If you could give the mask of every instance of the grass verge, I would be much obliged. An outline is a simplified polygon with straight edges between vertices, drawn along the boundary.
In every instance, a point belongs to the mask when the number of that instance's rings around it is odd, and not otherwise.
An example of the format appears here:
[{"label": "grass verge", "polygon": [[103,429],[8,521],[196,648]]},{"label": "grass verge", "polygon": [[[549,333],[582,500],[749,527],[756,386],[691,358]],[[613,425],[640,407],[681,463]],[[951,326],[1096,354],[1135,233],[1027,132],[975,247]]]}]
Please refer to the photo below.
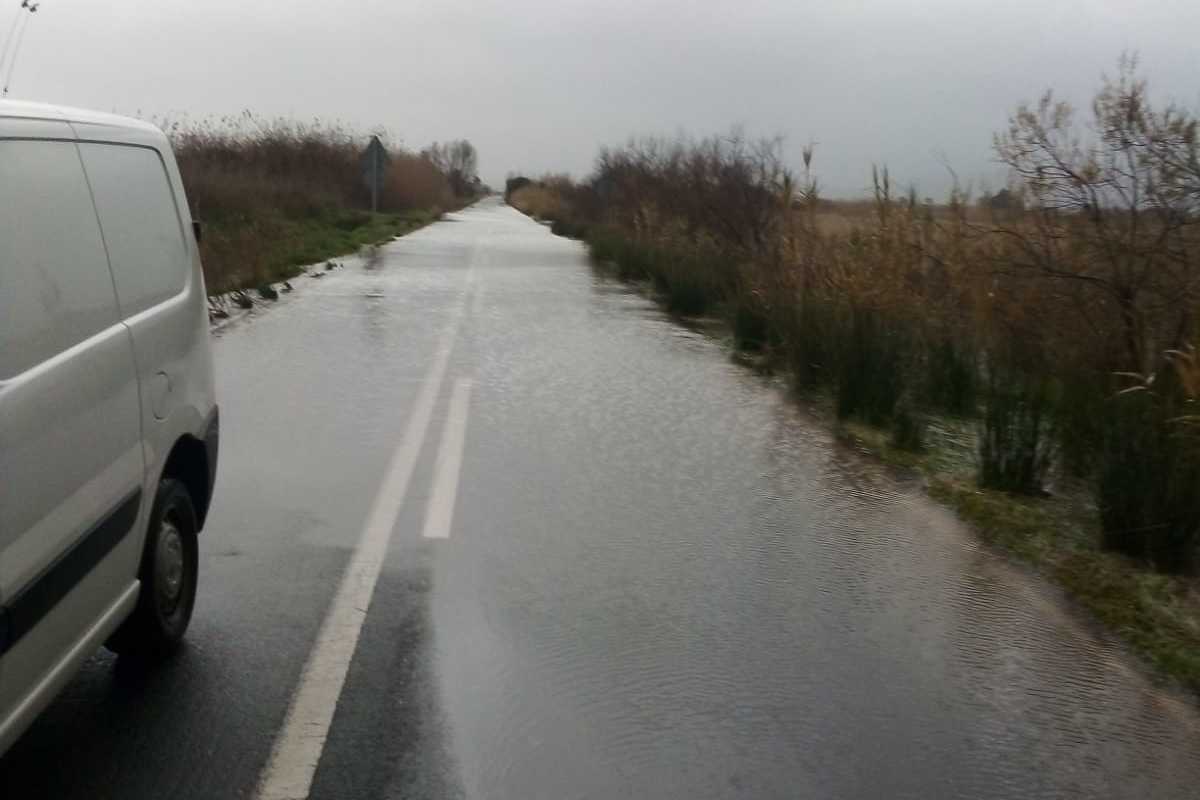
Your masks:
[{"label": "grass verge", "polygon": [[285,225],[286,234],[279,242],[274,257],[268,261],[268,268],[277,276],[295,275],[301,267],[333,257],[353,253],[363,246],[381,244],[416,230],[437,220],[440,216],[439,211],[415,210],[401,213],[382,213],[352,212],[301,221],[290,221]]},{"label": "grass verge", "polygon": [[202,259],[210,276],[208,290],[213,295],[252,288],[294,277],[308,265],[355,252],[363,246],[383,243],[421,228],[440,218],[440,211],[420,209],[396,213],[375,213],[347,210],[322,212],[299,218],[276,217],[250,221],[217,221],[206,224],[202,246]]}]

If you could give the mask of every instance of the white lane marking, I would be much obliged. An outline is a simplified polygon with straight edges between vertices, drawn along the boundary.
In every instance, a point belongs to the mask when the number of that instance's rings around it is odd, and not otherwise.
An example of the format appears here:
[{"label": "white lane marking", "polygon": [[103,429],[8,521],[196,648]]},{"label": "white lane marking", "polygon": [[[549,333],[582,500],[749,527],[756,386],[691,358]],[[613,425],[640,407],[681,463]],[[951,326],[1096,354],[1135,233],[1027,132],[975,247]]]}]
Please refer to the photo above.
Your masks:
[{"label": "white lane marking", "polygon": [[445,539],[449,538],[462,467],[470,396],[472,385],[471,379],[461,378],[456,381],[450,402],[437,457],[433,486],[427,507],[423,530],[424,538]]},{"label": "white lane marking", "polygon": [[481,314],[483,310],[484,291],[482,285],[476,285],[471,312],[473,316],[477,316]]},{"label": "white lane marking", "polygon": [[442,385],[465,306],[465,293],[443,337],[419,394],[400,443],[388,467],[358,543],[322,625],[264,772],[257,793],[258,800],[304,800],[308,797],[314,775],[326,741],[336,706],[368,611],[391,536],[432,419],[435,403]]}]

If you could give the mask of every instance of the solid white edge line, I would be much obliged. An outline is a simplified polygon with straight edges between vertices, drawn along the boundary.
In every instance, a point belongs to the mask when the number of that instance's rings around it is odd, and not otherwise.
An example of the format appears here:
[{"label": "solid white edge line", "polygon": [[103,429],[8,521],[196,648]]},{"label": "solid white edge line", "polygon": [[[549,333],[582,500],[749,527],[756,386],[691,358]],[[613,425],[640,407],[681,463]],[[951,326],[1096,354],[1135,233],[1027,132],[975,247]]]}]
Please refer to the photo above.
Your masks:
[{"label": "solid white edge line", "polygon": [[416,401],[402,439],[390,463],[357,546],[320,629],[256,792],[258,800],[306,800],[327,738],[332,720],[382,566],[393,528],[400,511],[430,424],[437,397],[442,384],[465,304],[459,305],[444,336]]},{"label": "solid white edge line", "polygon": [[460,378],[455,382],[436,462],[434,482],[427,506],[422,536],[431,539],[448,539],[450,536],[464,453],[469,404],[472,382],[467,378]]}]

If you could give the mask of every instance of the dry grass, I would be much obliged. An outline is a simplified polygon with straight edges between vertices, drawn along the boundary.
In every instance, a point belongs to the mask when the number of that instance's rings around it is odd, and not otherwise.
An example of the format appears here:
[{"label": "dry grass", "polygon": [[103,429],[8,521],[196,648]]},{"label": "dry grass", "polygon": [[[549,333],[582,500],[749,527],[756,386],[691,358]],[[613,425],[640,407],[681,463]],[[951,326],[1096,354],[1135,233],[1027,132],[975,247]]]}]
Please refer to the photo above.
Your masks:
[{"label": "dry grass", "polygon": [[562,218],[568,213],[566,205],[561,193],[547,185],[539,183],[525,186],[512,193],[509,203],[523,212],[538,219],[551,220]]},{"label": "dry grass", "polygon": [[447,177],[429,159],[410,153],[395,153],[389,166],[381,204],[386,209],[408,210],[417,209],[451,209],[460,204]]},{"label": "dry grass", "polygon": [[[878,208],[874,200],[849,201],[845,200],[821,200],[814,212],[803,206],[792,210],[792,216],[805,217],[811,214],[814,225],[820,234],[832,236],[847,236],[856,230],[873,229],[877,225]],[[975,205],[965,205],[958,207],[947,204],[921,203],[918,207],[922,215],[939,223],[947,223],[960,217],[973,224],[983,225],[992,221],[993,217],[991,210]]]}]

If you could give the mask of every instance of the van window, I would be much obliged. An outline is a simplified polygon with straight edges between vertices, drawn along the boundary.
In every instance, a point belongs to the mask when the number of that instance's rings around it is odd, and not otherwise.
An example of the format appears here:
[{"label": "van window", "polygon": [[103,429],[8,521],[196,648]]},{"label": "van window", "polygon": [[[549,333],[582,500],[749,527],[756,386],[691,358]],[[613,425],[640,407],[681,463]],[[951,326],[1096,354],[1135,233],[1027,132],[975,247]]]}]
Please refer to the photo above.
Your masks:
[{"label": "van window", "polygon": [[88,187],[75,143],[56,141],[0,140],[0,378],[12,377],[114,324],[118,320],[113,284]]},{"label": "van window", "polygon": [[184,288],[189,262],[180,219],[164,166],[157,151],[143,147],[82,143],[80,148],[103,231],[122,315],[128,317],[177,294]]}]

